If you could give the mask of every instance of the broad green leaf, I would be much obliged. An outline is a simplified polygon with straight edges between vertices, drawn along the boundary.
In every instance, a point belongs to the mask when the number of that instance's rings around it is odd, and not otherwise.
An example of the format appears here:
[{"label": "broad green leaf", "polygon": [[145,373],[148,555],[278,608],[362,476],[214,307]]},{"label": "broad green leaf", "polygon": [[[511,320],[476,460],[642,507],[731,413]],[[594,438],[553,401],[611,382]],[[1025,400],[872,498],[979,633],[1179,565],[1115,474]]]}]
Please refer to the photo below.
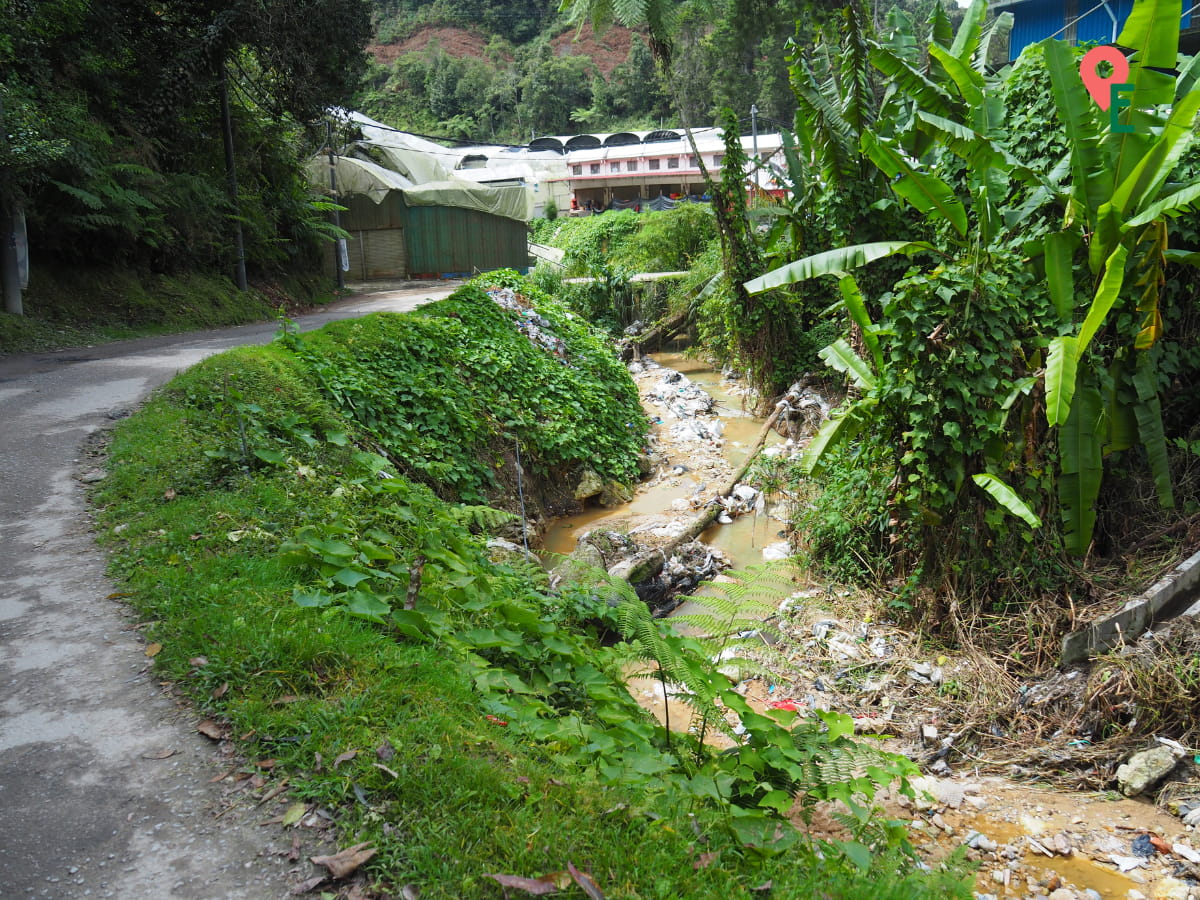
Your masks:
[{"label": "broad green leaf", "polygon": [[1200,104],[1200,91],[1194,91],[1178,101],[1161,132],[1124,180],[1115,188],[1111,203],[1120,214],[1136,213],[1157,195],[1176,167],[1181,156],[1194,139],[1193,126]]},{"label": "broad green leaf", "polygon": [[370,578],[370,574],[348,567],[344,567],[333,575],[332,580],[349,588],[353,588],[361,582]]},{"label": "broad green leaf", "polygon": [[1063,41],[1048,38],[1041,45],[1050,77],[1052,94],[1058,115],[1067,132],[1072,178],[1071,192],[1078,199],[1080,208],[1086,212],[1095,210],[1108,199],[1111,177],[1106,170],[1107,162],[1101,152],[1099,127],[1097,122],[1098,108],[1089,96],[1080,79],[1078,61]]},{"label": "broad green leaf", "polygon": [[286,457],[282,451],[260,448],[255,448],[252,453],[259,459],[270,464],[278,465],[284,462]]},{"label": "broad green leaf", "polygon": [[1136,0],[1115,43],[1134,51],[1132,75],[1136,89],[1134,102],[1138,107],[1169,103],[1174,99],[1174,80],[1160,72],[1149,71],[1146,67],[1174,69],[1178,55],[1179,32],[1183,9],[1181,0]]},{"label": "broad green leaf", "polygon": [[1078,556],[1085,555],[1090,544],[1096,519],[1095,502],[1099,492],[1102,478],[1102,466],[1100,422],[1102,409],[1102,401],[1099,391],[1091,384],[1080,390],[1072,406],[1071,413],[1059,434],[1061,472],[1059,480],[1059,495],[1063,515],[1065,544],[1069,552]]},{"label": "broad green leaf", "polygon": [[1016,494],[1009,485],[996,476],[990,473],[980,473],[972,476],[973,481],[995,499],[998,504],[1011,514],[1023,520],[1034,528],[1041,527],[1041,520]]},{"label": "broad green leaf", "polygon": [[1081,327],[1076,348],[1076,359],[1080,358],[1096,334],[1103,325],[1108,314],[1118,297],[1124,281],[1124,268],[1129,249],[1124,245],[1119,245],[1112,253],[1106,262],[1103,276]]},{"label": "broad green leaf", "polygon": [[1118,357],[1109,368],[1108,379],[1109,386],[1105,393],[1105,419],[1107,427],[1106,441],[1102,451],[1105,456],[1128,449],[1136,442],[1138,434],[1137,422],[1133,409],[1134,404],[1125,403],[1121,397],[1121,389],[1124,385],[1126,376],[1126,365],[1123,357]]},{"label": "broad green leaf", "polygon": [[314,590],[303,590],[297,587],[293,592],[293,601],[299,606],[305,608],[324,608],[329,606],[333,600],[332,596],[323,592]]},{"label": "broad green leaf", "polygon": [[967,8],[949,52],[958,60],[965,64],[969,64],[979,44],[983,24],[987,11],[987,0],[974,0]]},{"label": "broad green leaf", "polygon": [[281,825],[286,828],[296,824],[303,818],[307,812],[309,807],[306,802],[300,801],[290,805],[283,815]]},{"label": "broad green leaf", "polygon": [[807,447],[801,459],[801,467],[807,475],[819,474],[822,468],[822,459],[826,452],[844,442],[853,439],[867,422],[867,414],[878,402],[873,398],[864,398],[851,405],[841,415],[837,415],[825,421]]},{"label": "broad green leaf", "polygon": [[1048,425],[1053,426],[1064,424],[1069,415],[1075,390],[1078,357],[1077,350],[1077,338],[1070,336],[1060,336],[1051,340],[1049,348],[1046,371],[1046,416]]},{"label": "broad green leaf", "polygon": [[1160,504],[1164,509],[1175,506],[1160,402],[1153,363],[1146,355],[1141,353],[1138,366],[1131,380],[1138,394],[1138,402],[1133,409],[1138,425],[1139,438],[1146,451]]},{"label": "broad green leaf", "polygon": [[1013,388],[1003,402],[1000,408],[1004,411],[1008,411],[1015,403],[1018,398],[1023,395],[1027,395],[1037,382],[1036,376],[1028,376],[1018,380],[1014,385]]},{"label": "broad green leaf", "polygon": [[1082,238],[1077,232],[1066,231],[1047,234],[1044,239],[1045,255],[1045,265],[1048,288],[1060,321],[1067,324],[1071,321],[1075,305],[1074,266],[1074,255],[1080,244]]},{"label": "broad green leaf", "polygon": [[391,613],[391,622],[397,630],[408,637],[417,640],[427,640],[438,632],[420,611],[404,609],[394,609]]},{"label": "broad green leaf", "polygon": [[755,294],[818,276],[834,274],[840,276],[849,271],[876,260],[900,253],[910,254],[919,250],[937,251],[932,244],[922,241],[885,241],[850,246],[822,252],[782,266],[743,284],[748,293]]},{"label": "broad green leaf", "polygon": [[1006,11],[996,16],[994,20],[985,27],[973,61],[974,68],[983,75],[989,71],[992,43],[997,40],[1003,41],[1011,32],[1014,22],[1013,13]]},{"label": "broad green leaf", "polygon": [[[1200,267],[1200,251],[1190,251],[1175,249],[1168,249],[1164,254],[1166,261],[1171,264],[1188,265],[1196,267]],[[1197,185],[1197,190],[1200,191],[1200,185]]]},{"label": "broad green leaf", "polygon": [[916,102],[919,108],[944,116],[950,117],[955,115],[954,104],[951,98],[942,87],[919,71],[911,64],[886,47],[876,45],[871,48],[870,55],[872,64],[887,76],[892,85],[902,95]]},{"label": "broad green leaf", "polygon": [[391,605],[378,595],[362,591],[355,591],[349,597],[346,607],[351,614],[379,622],[391,612]]},{"label": "broad green leaf", "polygon": [[874,325],[866,308],[865,302],[856,280],[850,273],[839,278],[839,286],[848,312],[851,318],[859,327],[862,334],[864,343],[872,355],[877,371],[882,371],[884,364],[883,357]]},{"label": "broad green leaf", "polygon": [[891,178],[899,176],[899,180],[893,180],[890,185],[895,193],[907,200],[921,212],[950,222],[960,236],[965,236],[967,231],[967,217],[965,208],[950,186],[945,182],[933,175],[919,170],[896,146],[868,131],[863,133],[861,140],[863,150],[874,163]]},{"label": "broad green leaf", "polygon": [[[1172,218],[1186,212],[1193,210],[1200,201],[1200,180],[1165,196],[1147,206],[1137,215],[1128,220],[1122,227],[1123,232],[1143,226],[1164,215]],[[1200,259],[1200,253],[1185,254],[1180,251],[1167,251],[1168,261],[1181,262],[1197,265],[1196,259]]]},{"label": "broad green leaf", "polygon": [[818,355],[831,367],[848,375],[856,386],[863,390],[868,390],[875,386],[876,380],[868,365],[857,354],[844,339],[839,339],[821,350]]},{"label": "broad green leaf", "polygon": [[981,75],[954,54],[934,42],[929,48],[930,55],[940,63],[957,88],[959,93],[971,109],[982,105],[984,81]]}]

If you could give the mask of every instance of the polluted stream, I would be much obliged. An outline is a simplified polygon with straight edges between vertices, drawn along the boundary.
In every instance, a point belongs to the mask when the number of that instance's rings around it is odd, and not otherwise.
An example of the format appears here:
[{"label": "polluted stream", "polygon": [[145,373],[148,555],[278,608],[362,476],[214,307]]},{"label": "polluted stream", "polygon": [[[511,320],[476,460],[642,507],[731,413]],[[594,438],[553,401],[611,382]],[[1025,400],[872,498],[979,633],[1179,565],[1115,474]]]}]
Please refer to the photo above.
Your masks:
[{"label": "polluted stream", "polygon": [[[1133,840],[1152,833],[1191,852],[1194,828],[1147,803],[1098,794],[1044,790],[1002,778],[976,777],[965,765],[956,772],[920,777],[917,803],[894,795],[883,799],[888,815],[910,823],[912,838],[923,857],[932,863],[966,844],[968,859],[979,865],[976,898],[1047,898],[1051,900],[1200,900],[1200,867],[1181,868],[1179,855],[1160,855],[1124,873],[1117,866],[1131,864]],[[658,460],[658,472],[639,487],[632,501],[612,508],[588,507],[576,515],[554,521],[544,537],[542,551],[549,564],[555,554],[568,555],[577,549],[579,538],[591,532],[613,531],[661,545],[678,533],[741,465],[765,422],[747,410],[738,387],[705,361],[672,351],[651,355],[646,371],[632,370],[652,425],[650,445]],[[786,507],[759,504],[759,509],[707,529],[698,539],[731,566],[743,568],[780,556],[784,547]],[[679,435],[693,418],[673,415],[670,402],[653,393],[667,373],[653,364],[677,371],[712,397],[712,409],[700,421],[720,420],[718,440],[680,440]],[[691,708],[675,695],[666,696],[657,678],[631,672],[626,684],[639,703],[674,731],[687,732],[694,723]],[[738,685],[752,706],[765,710],[780,696],[770,678],[753,678]],[[844,838],[831,818],[819,816],[812,829],[817,836]],[[770,433],[764,453],[771,456],[792,449],[777,432]],[[898,732],[885,746],[913,755],[912,737]],[[731,738],[710,727],[705,739],[719,750],[733,745]],[[701,610],[694,602],[686,600],[668,618]],[[703,586],[691,593],[699,597],[712,589]],[[818,591],[802,591],[797,596],[814,596]]]}]

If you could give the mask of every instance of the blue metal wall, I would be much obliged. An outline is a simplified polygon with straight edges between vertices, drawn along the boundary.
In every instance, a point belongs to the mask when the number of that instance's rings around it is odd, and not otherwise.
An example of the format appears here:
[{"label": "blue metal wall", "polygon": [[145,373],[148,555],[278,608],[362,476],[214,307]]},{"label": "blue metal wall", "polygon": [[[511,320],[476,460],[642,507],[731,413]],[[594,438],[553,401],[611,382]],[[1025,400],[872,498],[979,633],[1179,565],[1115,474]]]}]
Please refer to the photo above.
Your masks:
[{"label": "blue metal wall", "polygon": [[[1028,0],[1005,8],[1015,16],[1010,41],[1010,58],[1015,59],[1025,47],[1053,35],[1065,40],[1067,32],[1062,31],[1067,21],[1065,0]],[[1091,12],[1075,23],[1075,40],[1079,43],[1091,42],[1103,44],[1113,43],[1113,24],[1108,12],[1102,8]],[[1132,8],[1133,0],[1109,0],[1109,5],[1117,18],[1119,32]],[[1076,14],[1087,11],[1096,4],[1097,0],[1077,0]],[[1191,13],[1186,13],[1181,19],[1181,28],[1189,28],[1193,17]]]},{"label": "blue metal wall", "polygon": [[1060,0],[1048,2],[1038,2],[1034,1],[1014,5],[1007,10],[1013,14],[1014,23],[1010,39],[1010,58],[1015,59],[1027,45],[1036,43],[1062,29],[1065,23],[1065,4]]}]

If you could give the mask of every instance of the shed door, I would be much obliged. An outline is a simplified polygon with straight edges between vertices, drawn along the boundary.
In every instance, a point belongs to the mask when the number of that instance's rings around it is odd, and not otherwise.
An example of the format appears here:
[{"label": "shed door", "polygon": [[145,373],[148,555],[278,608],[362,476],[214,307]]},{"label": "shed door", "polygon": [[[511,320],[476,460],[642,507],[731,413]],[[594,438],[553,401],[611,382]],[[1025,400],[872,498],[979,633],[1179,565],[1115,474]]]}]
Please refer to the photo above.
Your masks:
[{"label": "shed door", "polygon": [[363,276],[366,280],[385,278],[407,278],[407,258],[404,231],[400,228],[360,231],[363,244],[363,257],[365,261]]}]

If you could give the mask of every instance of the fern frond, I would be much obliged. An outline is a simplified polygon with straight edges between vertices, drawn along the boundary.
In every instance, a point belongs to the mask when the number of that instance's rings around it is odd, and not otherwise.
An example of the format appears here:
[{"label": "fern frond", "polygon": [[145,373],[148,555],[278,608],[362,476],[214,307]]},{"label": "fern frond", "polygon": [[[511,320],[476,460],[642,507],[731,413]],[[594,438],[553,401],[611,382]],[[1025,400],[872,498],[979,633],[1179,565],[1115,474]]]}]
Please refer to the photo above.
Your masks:
[{"label": "fern frond", "polygon": [[495,533],[501,526],[521,518],[515,514],[484,505],[470,505],[462,504],[450,508],[451,515],[458,523],[475,533]]}]

